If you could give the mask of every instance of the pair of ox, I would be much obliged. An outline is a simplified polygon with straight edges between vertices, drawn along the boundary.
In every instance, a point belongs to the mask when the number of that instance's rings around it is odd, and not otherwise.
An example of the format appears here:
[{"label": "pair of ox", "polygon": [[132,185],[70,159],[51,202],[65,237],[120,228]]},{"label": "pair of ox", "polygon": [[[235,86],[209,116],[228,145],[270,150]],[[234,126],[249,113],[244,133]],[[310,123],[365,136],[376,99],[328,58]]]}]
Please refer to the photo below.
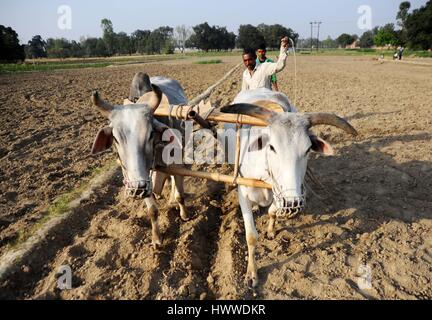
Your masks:
[{"label": "pair of ox", "polygon": [[[302,114],[296,113],[285,94],[264,89],[240,92],[233,104],[222,108],[221,112],[246,115],[263,120],[269,125],[264,128],[249,127],[242,131],[240,143],[240,163],[239,174],[244,177],[262,180],[272,185],[273,190],[242,186],[238,187],[239,201],[245,225],[248,254],[248,264],[246,278],[247,283],[254,287],[258,284],[257,268],[255,254],[258,236],[254,221],[252,209],[254,205],[267,208],[270,216],[267,232],[268,237],[273,238],[275,234],[274,228],[277,217],[293,217],[304,209],[306,199],[303,189],[303,183],[307,167],[308,157],[311,152],[317,152],[326,155],[333,155],[333,150],[330,144],[314,135],[310,130],[315,125],[332,125],[353,135],[357,134],[355,129],[345,120],[333,114],[325,113],[310,113]],[[107,150],[114,142],[122,166],[125,186],[130,196],[143,198],[147,206],[152,226],[152,241],[155,246],[160,245],[161,240],[157,222],[157,208],[153,193],[159,193],[167,176],[155,171],[151,177],[155,148],[156,137],[168,129],[167,119],[161,118],[156,119],[154,113],[164,98],[171,104],[188,104],[183,90],[177,81],[161,77],[149,77],[139,72],[134,78],[129,99],[133,101],[139,100],[139,104],[115,106],[101,100],[97,93],[93,93],[92,100],[104,116],[108,117],[111,122],[109,126],[100,130],[93,145],[92,154]],[[172,179],[172,198],[179,203],[181,217],[186,220],[188,215],[184,202],[183,178],[175,175]],[[265,101],[280,106],[284,112],[278,113],[253,103]],[[181,130],[180,121],[170,124]]]}]

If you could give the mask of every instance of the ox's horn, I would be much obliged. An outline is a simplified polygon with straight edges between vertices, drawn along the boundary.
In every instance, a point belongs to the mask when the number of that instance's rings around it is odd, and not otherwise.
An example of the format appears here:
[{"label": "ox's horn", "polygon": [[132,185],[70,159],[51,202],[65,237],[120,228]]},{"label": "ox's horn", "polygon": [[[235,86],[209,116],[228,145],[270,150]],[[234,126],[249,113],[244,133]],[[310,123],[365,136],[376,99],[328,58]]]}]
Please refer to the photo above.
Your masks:
[{"label": "ox's horn", "polygon": [[110,113],[114,108],[114,106],[108,103],[101,99],[98,92],[97,91],[93,91],[91,98],[92,103],[95,105],[104,116],[108,117]]},{"label": "ox's horn", "polygon": [[161,90],[157,85],[151,84],[153,91],[153,98],[150,99],[149,104],[149,105],[153,110],[154,112],[158,108],[162,100],[163,94]]},{"label": "ox's horn", "polygon": [[237,114],[241,114],[251,116],[262,120],[270,124],[270,120],[276,113],[272,111],[256,105],[245,103],[238,103],[240,104],[235,104],[222,107],[220,110],[221,112],[226,113]]},{"label": "ox's horn", "polygon": [[153,112],[155,112],[157,108],[158,108],[162,101],[164,101],[164,103],[168,103],[168,101],[166,97],[161,90],[157,85],[151,84],[152,90],[151,92],[146,93],[142,96],[140,98],[137,102],[137,104],[146,104],[152,108]]},{"label": "ox's horn", "polygon": [[305,114],[305,115],[309,121],[309,128],[314,126],[317,125],[329,125],[334,126],[341,129],[350,134],[355,136],[357,135],[357,131],[344,119],[334,114],[328,113],[307,113],[309,114]]}]

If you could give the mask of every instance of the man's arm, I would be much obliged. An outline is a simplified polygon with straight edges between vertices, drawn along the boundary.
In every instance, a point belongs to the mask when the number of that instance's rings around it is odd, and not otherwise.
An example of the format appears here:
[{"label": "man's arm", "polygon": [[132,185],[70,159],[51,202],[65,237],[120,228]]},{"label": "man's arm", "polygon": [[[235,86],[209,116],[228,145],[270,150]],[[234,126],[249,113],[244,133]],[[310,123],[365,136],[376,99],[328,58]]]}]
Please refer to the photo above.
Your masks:
[{"label": "man's arm", "polygon": [[288,38],[284,37],[281,41],[281,45],[280,52],[278,59],[276,63],[263,63],[261,67],[266,75],[270,76],[283,70],[285,66],[287,56],[288,44]]}]

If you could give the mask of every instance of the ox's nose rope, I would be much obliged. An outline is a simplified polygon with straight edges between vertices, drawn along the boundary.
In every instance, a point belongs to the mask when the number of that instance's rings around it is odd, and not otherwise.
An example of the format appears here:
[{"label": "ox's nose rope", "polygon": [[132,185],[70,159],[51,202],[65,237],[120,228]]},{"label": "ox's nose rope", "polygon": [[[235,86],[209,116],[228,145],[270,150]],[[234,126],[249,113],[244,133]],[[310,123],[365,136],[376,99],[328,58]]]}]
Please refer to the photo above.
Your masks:
[{"label": "ox's nose rope", "polygon": [[[148,196],[147,193],[152,190],[153,186],[152,185],[152,177],[153,171],[155,167],[156,157],[155,152],[152,160],[151,168],[149,174],[149,179],[136,181],[131,181],[128,176],[126,168],[121,159],[117,150],[116,154],[117,154],[119,163],[121,167],[123,176],[123,184],[125,188],[125,197],[135,197],[140,196],[138,197],[144,198],[144,196]],[[144,188],[140,188],[139,186],[141,182],[144,182]],[[117,149],[116,143],[115,145]]]},{"label": "ox's nose rope", "polygon": [[283,190],[281,186],[278,183],[269,167],[268,163],[268,157],[266,151],[266,170],[269,175],[271,182],[273,195],[276,208],[276,217],[279,219],[291,219],[295,217],[299,214],[306,204],[306,190],[302,184],[302,195],[298,197],[296,196],[285,196],[289,190]]}]

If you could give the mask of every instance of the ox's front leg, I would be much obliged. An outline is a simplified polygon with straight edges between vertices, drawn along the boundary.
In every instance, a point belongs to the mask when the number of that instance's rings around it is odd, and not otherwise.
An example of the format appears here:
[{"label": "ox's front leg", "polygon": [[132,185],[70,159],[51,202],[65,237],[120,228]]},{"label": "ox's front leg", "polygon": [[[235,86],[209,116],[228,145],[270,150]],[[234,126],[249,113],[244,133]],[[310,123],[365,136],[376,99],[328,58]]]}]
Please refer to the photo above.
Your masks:
[{"label": "ox's front leg", "polygon": [[180,216],[183,221],[188,221],[189,219],[189,214],[186,208],[184,197],[185,199],[184,188],[184,177],[180,176],[174,176],[172,185],[174,185],[174,197],[176,201],[179,206],[180,212]]},{"label": "ox's front leg", "polygon": [[246,235],[246,239],[248,247],[248,264],[246,276],[246,280],[247,284],[253,287],[257,287],[258,283],[257,267],[255,257],[256,247],[258,239],[258,234],[255,226],[253,214],[252,209],[252,203],[246,196],[244,190],[242,191],[240,186],[238,194],[239,198],[239,203],[241,208],[242,214],[244,220]]},{"label": "ox's front leg", "polygon": [[153,195],[150,197],[145,199],[145,202],[148,209],[149,216],[151,221],[152,229],[152,244],[156,250],[161,244],[161,240],[159,228],[157,220],[158,216],[158,210],[156,202],[154,197]]},{"label": "ox's front leg", "polygon": [[273,202],[268,211],[269,217],[269,221],[267,229],[267,237],[270,239],[274,239],[276,234],[275,233],[276,212],[277,210]]}]

